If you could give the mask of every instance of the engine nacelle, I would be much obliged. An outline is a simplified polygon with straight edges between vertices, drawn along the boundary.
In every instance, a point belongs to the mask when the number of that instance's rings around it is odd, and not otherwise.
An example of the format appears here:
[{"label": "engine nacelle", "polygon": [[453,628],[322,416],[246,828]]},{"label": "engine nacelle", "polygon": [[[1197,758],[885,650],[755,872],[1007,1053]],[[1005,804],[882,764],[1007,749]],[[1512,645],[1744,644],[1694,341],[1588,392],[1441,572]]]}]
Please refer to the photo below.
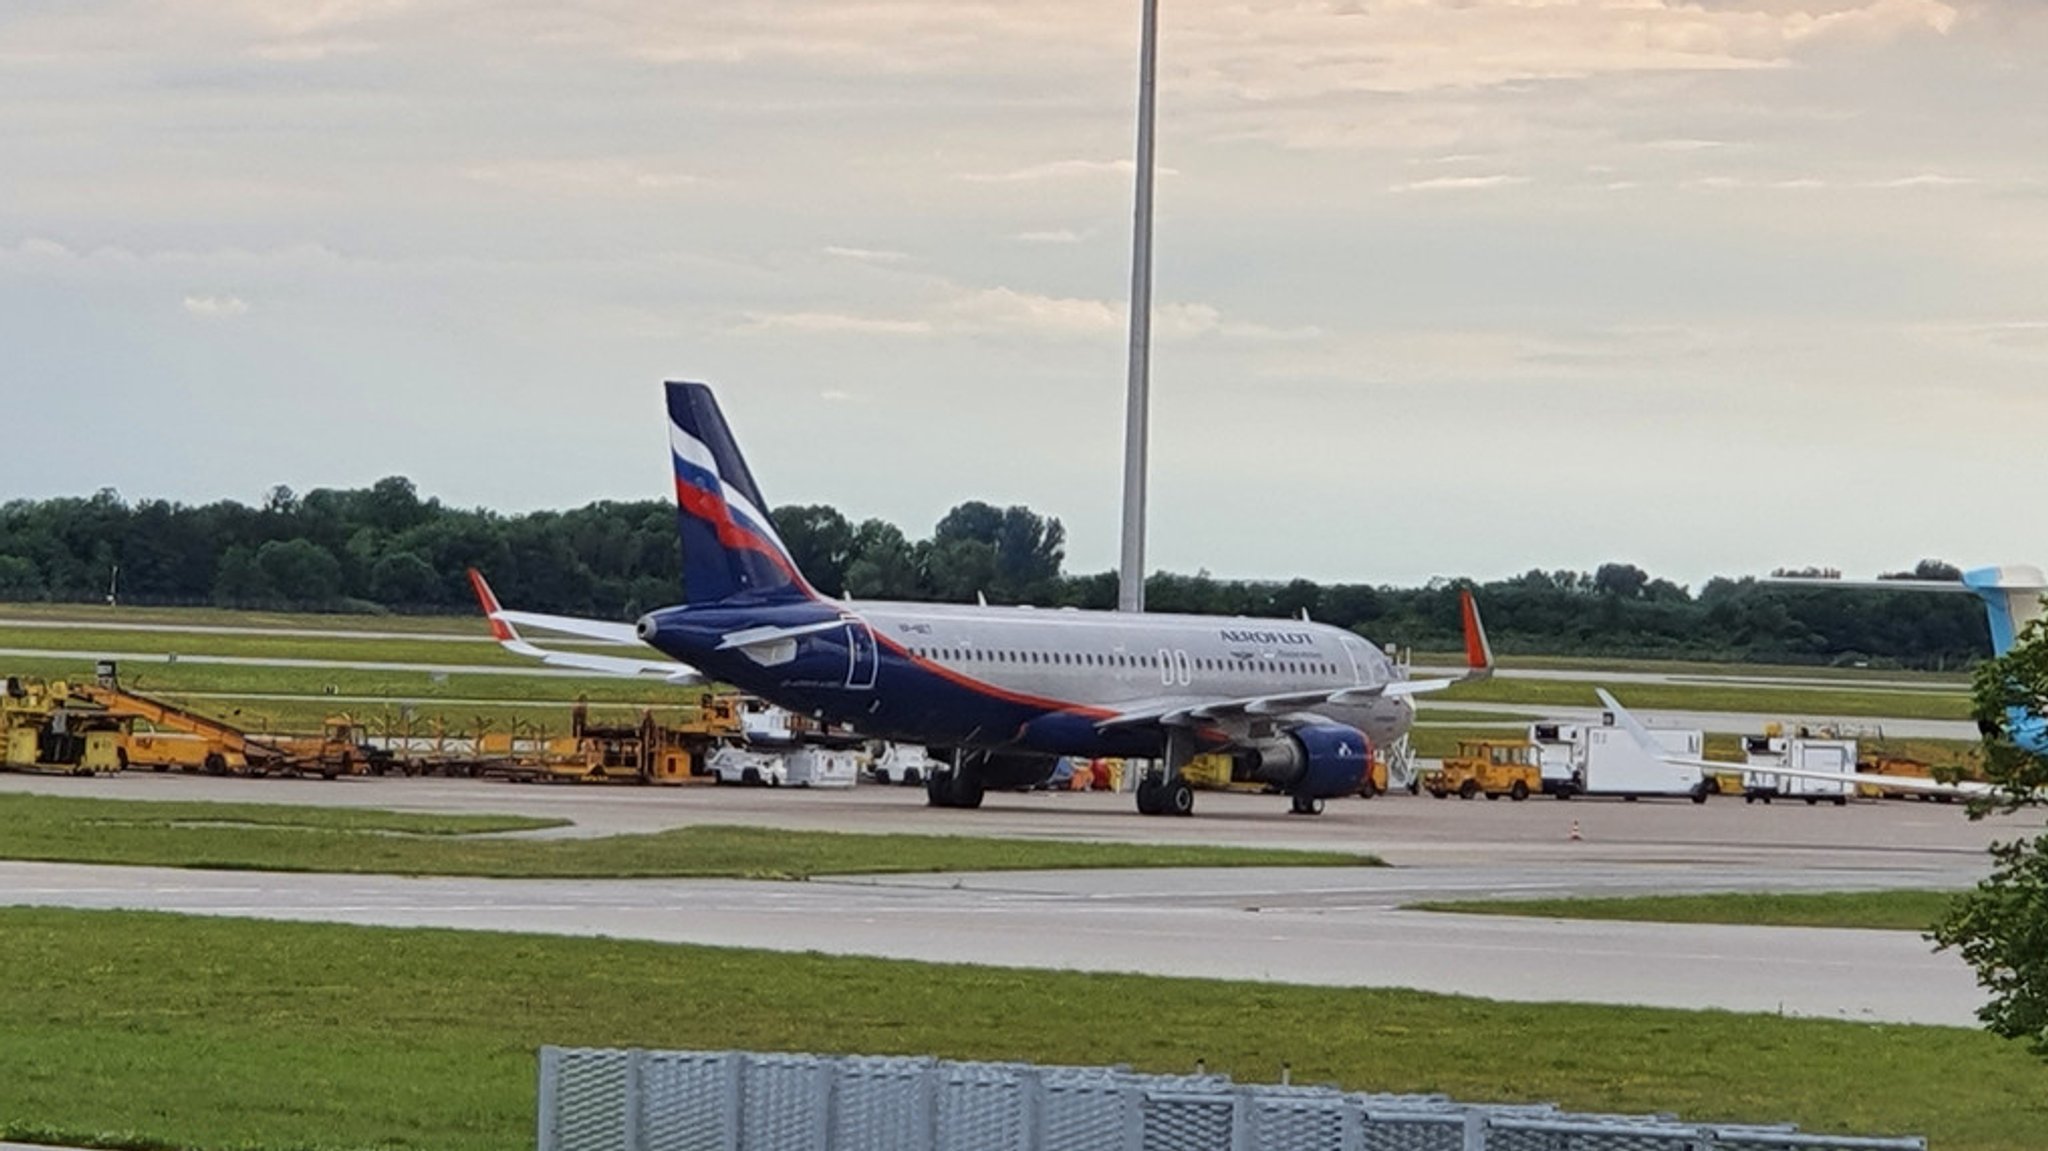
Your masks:
[{"label": "engine nacelle", "polygon": [[1296,797],[1321,799],[1353,794],[1360,789],[1372,759],[1369,739],[1356,728],[1336,723],[1311,723],[1292,728],[1279,737],[1254,743],[1251,748],[1260,758],[1255,774],[1260,780]]}]

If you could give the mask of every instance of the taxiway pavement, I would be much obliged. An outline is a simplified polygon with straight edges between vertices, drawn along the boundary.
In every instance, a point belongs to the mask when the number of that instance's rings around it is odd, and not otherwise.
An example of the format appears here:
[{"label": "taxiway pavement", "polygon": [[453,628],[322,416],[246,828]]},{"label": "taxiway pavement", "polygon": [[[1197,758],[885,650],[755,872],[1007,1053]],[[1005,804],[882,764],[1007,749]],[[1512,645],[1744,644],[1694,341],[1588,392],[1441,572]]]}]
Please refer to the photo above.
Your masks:
[{"label": "taxiway pavement", "polygon": [[1194,819],[1137,817],[1127,795],[993,794],[980,812],[929,811],[918,789],[865,786],[850,791],[514,785],[462,780],[259,781],[131,774],[97,779],[0,775],[0,790],[140,799],[200,799],[541,815],[576,821],[554,835],[645,832],[699,824],[1346,849],[1381,854],[1394,868],[1048,873],[852,878],[793,883],[729,881],[549,881],[259,874],[0,862],[0,903],[603,936],[936,961],[1432,990],[1520,1000],[1571,1000],[1968,1026],[1981,997],[1960,959],[1935,953],[1916,933],[1592,922],[1451,915],[1402,910],[1421,899],[1756,890],[1864,890],[1967,887],[1985,872],[1990,841],[2041,831],[2041,815],[1973,823],[1953,806],[1896,802],[1829,805],[1600,801],[1460,802],[1401,796],[1335,803],[1321,819],[1290,817],[1275,796],[1202,794]]}]

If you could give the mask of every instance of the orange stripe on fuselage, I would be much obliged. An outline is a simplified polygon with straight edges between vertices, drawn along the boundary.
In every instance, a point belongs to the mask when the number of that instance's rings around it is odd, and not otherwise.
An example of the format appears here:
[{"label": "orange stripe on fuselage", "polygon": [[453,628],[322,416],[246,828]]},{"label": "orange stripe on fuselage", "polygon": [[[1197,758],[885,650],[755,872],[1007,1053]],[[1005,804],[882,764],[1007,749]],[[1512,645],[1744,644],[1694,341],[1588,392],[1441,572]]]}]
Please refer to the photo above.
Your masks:
[{"label": "orange stripe on fuselage", "polygon": [[876,632],[870,627],[871,632],[879,645],[889,648],[916,666],[966,689],[1007,702],[1098,719],[1113,718],[1117,713],[1112,710],[1033,696],[1009,690],[959,673],[941,664],[915,656],[906,648],[892,639]]}]

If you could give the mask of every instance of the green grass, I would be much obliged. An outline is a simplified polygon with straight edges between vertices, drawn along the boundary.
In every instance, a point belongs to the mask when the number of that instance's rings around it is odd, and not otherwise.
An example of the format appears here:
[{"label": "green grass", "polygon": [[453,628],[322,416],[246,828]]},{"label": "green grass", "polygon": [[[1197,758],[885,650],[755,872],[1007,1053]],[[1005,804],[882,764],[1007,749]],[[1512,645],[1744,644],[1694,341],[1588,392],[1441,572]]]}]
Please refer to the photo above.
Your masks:
[{"label": "green grass", "polygon": [[1872,892],[1798,893],[1740,893],[1602,898],[1425,902],[1411,905],[1414,909],[1457,913],[1619,921],[1875,929],[1924,932],[1946,913],[1955,893],[1914,889]]},{"label": "green grass", "polygon": [[0,624],[0,648],[96,652],[228,656],[242,658],[271,658],[464,665],[531,666],[534,661],[509,653],[484,634],[455,641],[452,637],[415,639],[311,637],[286,635],[223,634],[55,628],[11,628]]},{"label": "green grass", "polygon": [[1186,1072],[1198,1061],[1247,1081],[1272,1082],[1285,1062],[1298,1080],[1385,1091],[1439,1091],[1478,1101],[1549,1101],[1593,1111],[1671,1111],[1693,1121],[1796,1122],[1818,1131],[1929,1135],[1941,1151],[2021,1151],[2038,1147],[2048,1124],[2048,1070],[2014,1046],[1973,1031],[1600,1006],[1510,1004],[1423,994],[949,966],[584,939],[221,920],[135,913],[0,909],[0,1009],[0,1136],[203,1149],[402,1147],[474,1151],[531,1145],[536,1048],[544,1044],[896,1054],[1090,1064],[1128,1063],[1141,1070]]},{"label": "green grass", "polygon": [[538,840],[477,837],[475,833],[562,826],[564,822],[493,816],[430,816],[325,807],[126,801],[0,793],[0,858],[65,862],[278,871],[515,877],[725,877],[801,879],[817,875],[1093,868],[1378,865],[1378,859],[1360,854],[1179,845],[1056,842],[959,836],[843,834],[749,827],[699,826],[648,834]]},{"label": "green grass", "polygon": [[[1633,711],[1675,710],[1776,713],[1852,717],[1857,716],[1952,720],[1967,720],[1971,714],[1967,688],[1945,686],[1924,691],[1909,690],[1786,688],[1692,684],[1627,684],[1613,690],[1622,703]],[[1482,702],[1538,706],[1600,707],[1593,683],[1497,679],[1455,685],[1435,697],[1447,703]]]},{"label": "green grass", "polygon": [[479,613],[422,616],[362,613],[299,613],[247,611],[206,607],[147,607],[35,602],[27,603],[0,602],[0,619],[221,627],[289,628],[488,636],[488,629]]}]

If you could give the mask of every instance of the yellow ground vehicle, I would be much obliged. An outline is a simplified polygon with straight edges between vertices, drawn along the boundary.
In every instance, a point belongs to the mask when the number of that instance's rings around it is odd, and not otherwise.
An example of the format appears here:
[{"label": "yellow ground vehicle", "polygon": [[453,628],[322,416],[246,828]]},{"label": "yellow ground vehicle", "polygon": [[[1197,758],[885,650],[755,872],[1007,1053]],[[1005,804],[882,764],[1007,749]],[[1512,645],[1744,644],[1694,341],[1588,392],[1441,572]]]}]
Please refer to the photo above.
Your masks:
[{"label": "yellow ground vehicle", "polygon": [[1524,740],[1511,741],[1460,741],[1456,755],[1445,758],[1439,768],[1424,775],[1422,788],[1440,800],[1454,794],[1465,800],[1484,794],[1490,801],[1504,795],[1519,802],[1541,791],[1541,775],[1537,746]]},{"label": "yellow ground vehicle", "polygon": [[643,710],[637,723],[605,725],[590,722],[587,704],[578,703],[572,712],[569,734],[555,737],[533,736],[522,739],[517,732],[491,734],[478,741],[477,757],[490,763],[485,773],[522,782],[563,781],[666,783],[711,782],[704,766],[710,751],[723,742],[738,740],[744,735],[743,696],[728,694],[702,696],[695,714],[669,725],[659,721],[652,710]]},{"label": "yellow ground vehicle", "polygon": [[118,771],[121,722],[61,681],[43,683],[8,677],[0,687],[0,766],[12,770],[49,771],[83,774]]},{"label": "yellow ground vehicle", "polygon": [[[1893,777],[1922,782],[1935,780],[1937,775],[1934,765],[1914,758],[1876,753],[1861,758],[1857,765],[1858,774]],[[1892,788],[1877,783],[1858,783],[1857,795],[1869,798],[1914,799],[1923,802],[1953,803],[1954,796],[1946,794],[1932,794],[1918,789]],[[1972,774],[1966,771],[1963,778],[1967,778]],[[1955,778],[1945,774],[1942,778]]]}]

